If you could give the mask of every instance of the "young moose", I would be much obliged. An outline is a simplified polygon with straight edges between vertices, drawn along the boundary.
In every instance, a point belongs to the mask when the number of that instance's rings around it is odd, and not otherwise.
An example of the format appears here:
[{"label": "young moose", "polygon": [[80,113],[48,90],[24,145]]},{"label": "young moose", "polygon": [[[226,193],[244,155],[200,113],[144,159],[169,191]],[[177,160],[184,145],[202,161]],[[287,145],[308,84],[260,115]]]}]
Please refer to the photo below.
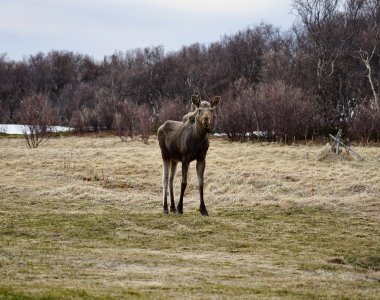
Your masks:
[{"label": "young moose", "polygon": [[[212,114],[213,109],[220,102],[220,96],[213,97],[210,102],[204,101],[201,102],[199,97],[192,95],[192,102],[195,106],[196,110],[188,114],[183,118],[183,122],[173,121],[167,121],[159,127],[157,134],[163,161],[163,209],[164,213],[168,213],[167,193],[169,170],[170,166],[170,176],[169,180],[170,196],[170,211],[173,212],[183,213],[183,198],[187,183],[187,177],[190,161],[197,160],[196,167],[199,185],[200,201],[200,214],[207,216],[208,214],[204,201],[203,195],[205,160],[209,145],[208,136],[211,130]],[[177,207],[175,207],[173,189],[173,182],[178,161],[182,163],[182,178],[180,198]]]}]

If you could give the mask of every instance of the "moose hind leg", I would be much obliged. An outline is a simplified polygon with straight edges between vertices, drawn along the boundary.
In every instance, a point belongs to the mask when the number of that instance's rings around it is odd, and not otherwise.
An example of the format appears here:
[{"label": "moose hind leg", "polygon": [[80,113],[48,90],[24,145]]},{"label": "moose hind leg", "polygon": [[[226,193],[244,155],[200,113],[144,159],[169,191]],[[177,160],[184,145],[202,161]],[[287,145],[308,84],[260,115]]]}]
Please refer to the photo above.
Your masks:
[{"label": "moose hind leg", "polygon": [[169,186],[170,196],[170,212],[172,212],[176,213],[177,211],[175,206],[174,197],[174,193],[173,184],[175,176],[177,166],[177,162],[173,161],[171,161],[170,166]]},{"label": "moose hind leg", "polygon": [[196,166],[197,174],[199,186],[200,202],[200,213],[205,216],[208,216],[208,211],[207,213],[206,207],[204,201],[203,189],[204,185],[204,178],[205,164],[205,160],[198,160]]},{"label": "moose hind leg", "polygon": [[163,160],[163,176],[162,180],[163,192],[163,212],[167,214],[168,212],[168,205],[167,201],[168,189],[168,181],[169,169],[170,161],[168,160]]},{"label": "moose hind leg", "polygon": [[177,211],[179,214],[183,214],[183,199],[185,191],[187,184],[187,177],[189,165],[189,162],[185,161],[183,161],[182,164],[182,176],[181,189],[180,198],[177,207]]}]

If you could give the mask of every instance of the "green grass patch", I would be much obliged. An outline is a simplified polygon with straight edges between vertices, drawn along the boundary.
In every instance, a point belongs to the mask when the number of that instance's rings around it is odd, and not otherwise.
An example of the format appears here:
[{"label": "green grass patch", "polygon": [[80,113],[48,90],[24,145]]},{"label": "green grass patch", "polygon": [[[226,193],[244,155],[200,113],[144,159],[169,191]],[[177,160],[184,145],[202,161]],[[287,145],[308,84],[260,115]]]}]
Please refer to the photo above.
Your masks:
[{"label": "green grass patch", "polygon": [[[164,214],[152,212],[105,211],[101,213],[46,212],[18,213],[16,219],[6,212],[0,216],[7,225],[0,228],[0,250],[5,254],[0,262],[0,271],[9,275],[1,278],[13,288],[1,287],[0,299],[99,299],[113,296],[139,298],[165,298],[165,290],[175,298],[178,294],[203,296],[222,295],[233,297],[252,295],[293,299],[311,299],[316,295],[329,298],[329,280],[324,281],[325,287],[315,292],[315,283],[295,288],[291,282],[280,288],[284,283],[274,273],[288,269],[298,277],[305,272],[311,277],[321,272],[341,274],[349,267],[360,274],[368,270],[379,270],[379,242],[370,237],[379,236],[379,228],[355,217],[341,213],[314,208],[267,206],[240,209],[218,209],[208,218],[201,217],[194,211],[184,215]],[[87,277],[90,282],[124,282],[125,288],[115,288],[116,294],[112,294],[113,288],[106,285],[99,290],[77,288],[67,290],[66,286],[83,282]],[[198,289],[184,279],[176,279],[174,286],[169,286],[170,278],[177,276],[168,271],[168,266],[172,266],[173,270],[185,268],[199,285]],[[160,274],[166,279],[157,286],[148,286]],[[349,295],[343,287],[338,294],[341,299]],[[363,286],[371,290],[376,288],[369,283],[362,282]],[[22,285],[26,277],[30,279],[28,287]],[[357,232],[366,233],[359,239],[354,236]],[[42,283],[39,279],[43,273],[48,277]],[[62,284],[56,281],[54,277],[63,278]],[[251,287],[257,278],[262,279]],[[151,270],[155,276],[151,275],[147,270]],[[274,283],[270,286],[271,277]],[[145,281],[146,285],[139,284]]]}]

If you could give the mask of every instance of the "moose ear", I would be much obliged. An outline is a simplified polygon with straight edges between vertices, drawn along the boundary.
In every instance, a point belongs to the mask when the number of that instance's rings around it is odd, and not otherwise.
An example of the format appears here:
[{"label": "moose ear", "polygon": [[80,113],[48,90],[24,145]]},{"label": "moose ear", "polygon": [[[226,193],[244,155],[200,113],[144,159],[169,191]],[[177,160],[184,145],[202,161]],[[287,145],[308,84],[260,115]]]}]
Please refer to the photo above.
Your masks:
[{"label": "moose ear", "polygon": [[200,99],[198,95],[192,95],[191,98],[193,104],[198,108],[200,104]]},{"label": "moose ear", "polygon": [[221,97],[219,96],[215,96],[211,99],[210,103],[212,108],[216,106],[220,101]]}]

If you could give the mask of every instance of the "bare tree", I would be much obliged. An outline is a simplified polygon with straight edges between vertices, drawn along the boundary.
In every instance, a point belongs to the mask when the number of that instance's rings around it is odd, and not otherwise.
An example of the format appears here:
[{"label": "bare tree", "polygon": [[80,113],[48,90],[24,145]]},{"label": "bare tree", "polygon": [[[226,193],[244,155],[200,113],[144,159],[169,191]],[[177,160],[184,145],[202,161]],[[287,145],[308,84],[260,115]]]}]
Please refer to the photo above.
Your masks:
[{"label": "bare tree", "polygon": [[380,74],[374,75],[373,62],[376,56],[379,64],[380,59],[379,57],[380,35],[380,0],[364,0],[362,1],[352,1],[356,5],[359,16],[358,18],[362,18],[364,22],[361,22],[363,25],[360,31],[361,39],[360,37],[358,48],[354,56],[366,67],[368,81],[372,92],[374,105],[376,110],[380,110],[379,93],[380,86],[376,84],[374,77],[379,77]]},{"label": "bare tree", "polygon": [[35,94],[26,97],[22,100],[18,114],[18,118],[19,122],[25,125],[23,132],[23,134],[28,146],[31,148],[36,148],[42,143],[48,140],[51,135],[50,128],[53,124],[55,117],[54,111],[48,101],[48,94]]},{"label": "bare tree", "polygon": [[316,83],[316,93],[319,104],[322,109],[321,121],[323,122],[323,126],[327,129],[334,125],[340,114],[345,112],[339,111],[340,90],[334,84],[340,80],[337,76],[337,71],[338,59],[341,54],[341,50],[350,35],[344,31],[344,26],[342,25],[344,20],[340,10],[340,0],[293,0],[293,8],[304,26],[307,33],[307,47],[310,52],[306,54],[314,61],[313,72]]},{"label": "bare tree", "polygon": [[317,51],[316,74],[317,74],[319,89],[323,88],[322,84],[325,77],[329,78],[334,73],[335,63],[338,53],[339,48],[336,44],[336,42],[330,32],[338,27],[334,26],[340,21],[337,17],[337,9],[339,4],[339,0],[293,0],[293,7],[296,11],[311,37],[314,43],[314,46]]}]

